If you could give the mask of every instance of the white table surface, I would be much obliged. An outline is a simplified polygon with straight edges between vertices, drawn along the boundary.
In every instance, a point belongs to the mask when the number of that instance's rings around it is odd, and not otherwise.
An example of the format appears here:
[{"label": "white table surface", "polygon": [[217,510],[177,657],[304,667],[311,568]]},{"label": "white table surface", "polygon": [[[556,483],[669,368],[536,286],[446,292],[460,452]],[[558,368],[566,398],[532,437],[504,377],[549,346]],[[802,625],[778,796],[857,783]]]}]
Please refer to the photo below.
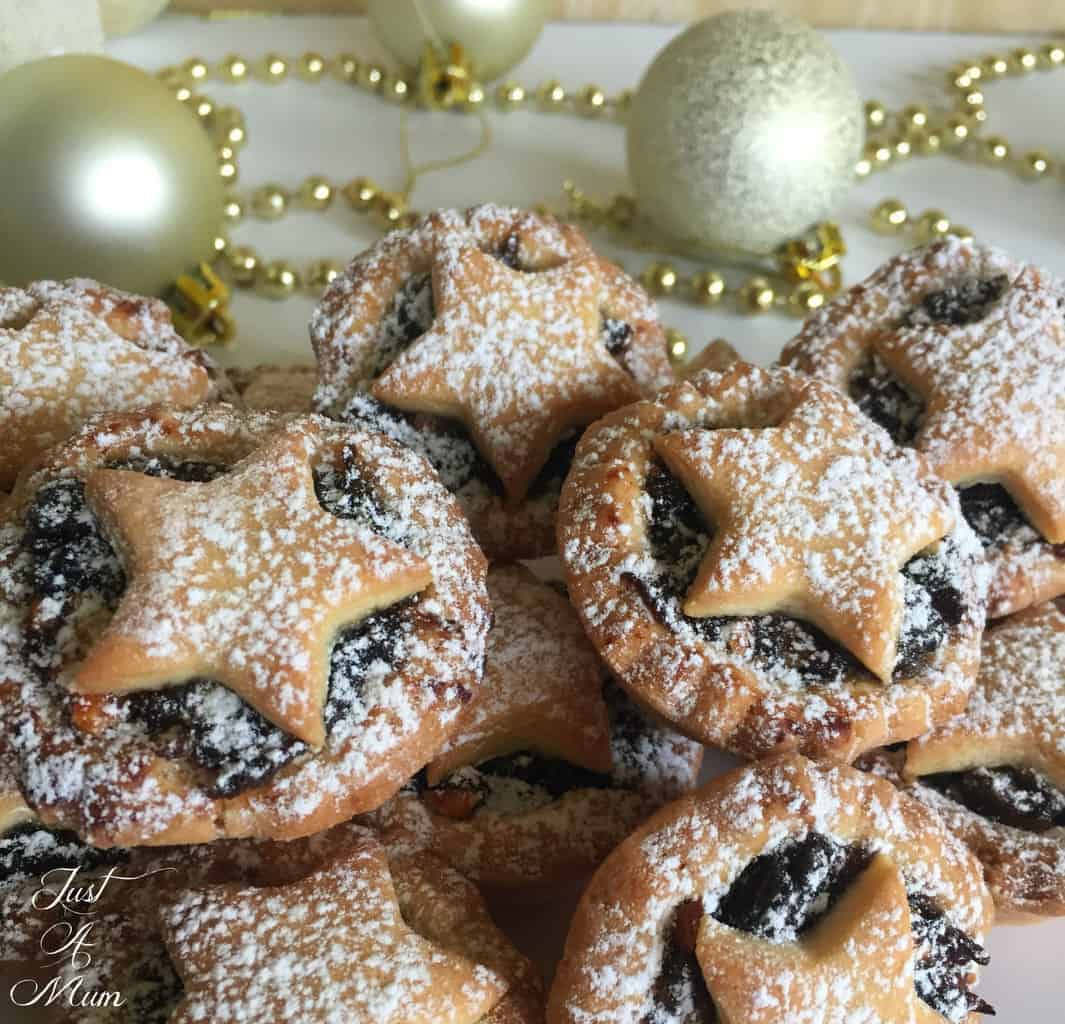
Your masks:
[{"label": "white table surface", "polygon": [[[206,86],[204,92],[224,103],[237,103],[246,113],[249,143],[242,155],[240,191],[269,181],[291,186],[312,172],[341,181],[364,174],[391,188],[401,183],[397,108],[334,81],[308,86],[294,79],[282,85]],[[855,187],[837,213],[851,251],[845,263],[847,280],[856,281],[899,248],[898,240],[875,235],[864,226],[867,212],[879,199],[896,195],[915,212],[935,205],[974,230],[977,236],[1064,272],[1065,186],[1060,182],[1024,183],[998,170],[941,159],[917,159]],[[489,152],[471,165],[428,176],[414,198],[418,209],[491,200],[521,205],[541,201],[561,202],[561,182],[570,177],[592,195],[606,196],[627,188],[622,127],[564,116],[539,114],[530,110],[491,115],[494,141]],[[216,22],[169,16],[137,36],[111,43],[110,53],[151,69],[196,55],[215,61],[234,51],[249,58],[270,51],[296,56],[307,50],[383,57],[365,20],[357,18],[256,18]],[[896,109],[910,102],[945,103],[945,70],[956,60],[1031,42],[1010,37],[834,31],[830,36],[853,70],[861,92]],[[609,90],[635,85],[646,63],[678,29],[650,25],[551,24],[514,77],[528,85],[552,77],[576,88],[591,81]],[[1036,926],[998,928],[990,938],[992,965],[984,973],[979,992],[996,1005],[1003,1024],[1057,1024],[1065,1019],[1065,920]],[[268,258],[284,257],[300,264],[321,256],[345,261],[376,238],[370,226],[340,203],[327,215],[294,213],[275,225],[248,221],[233,232],[237,242],[255,245]],[[1065,139],[1060,131],[1065,75],[1051,73],[997,83],[986,91],[991,130],[1006,135],[1020,150],[1044,145],[1065,160]],[[309,361],[306,323],[314,301],[304,295],[279,304],[241,293],[233,304],[240,335],[222,359],[232,364]],[[686,332],[696,348],[711,337],[727,336],[747,357],[767,363],[796,328],[795,321],[776,316],[745,318],[724,310],[704,311],[670,301],[662,303],[664,319]],[[520,944],[548,965],[558,951],[574,895],[569,891],[556,904],[540,899],[500,914]],[[414,114],[415,161],[460,152],[477,142],[477,120],[444,114]],[[29,1020],[12,1014],[0,1001],[0,1022]],[[643,266],[643,257],[627,254],[631,266]],[[711,754],[712,770],[729,762]]]}]

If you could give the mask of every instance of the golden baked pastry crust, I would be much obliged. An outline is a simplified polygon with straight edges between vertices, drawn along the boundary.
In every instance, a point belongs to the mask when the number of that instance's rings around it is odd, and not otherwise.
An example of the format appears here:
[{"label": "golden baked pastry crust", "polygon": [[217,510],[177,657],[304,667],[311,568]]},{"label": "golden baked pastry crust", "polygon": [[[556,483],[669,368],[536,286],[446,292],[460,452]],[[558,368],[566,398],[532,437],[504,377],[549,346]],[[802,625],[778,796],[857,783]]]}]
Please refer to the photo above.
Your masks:
[{"label": "golden baked pastry crust", "polygon": [[160,300],[127,294],[88,280],[77,279],[63,282],[38,281],[23,289],[0,287],[0,491],[10,490],[20,469],[49,447],[67,438],[83,421],[94,414],[134,409],[160,402],[189,407],[216,396],[225,385],[207,354],[186,344],[173,329],[169,310]]},{"label": "golden baked pastry crust", "polygon": [[1065,825],[1035,833],[979,814],[920,780],[922,776],[1004,766],[1035,771],[1065,794],[1065,598],[1023,611],[992,626],[984,636],[982,664],[973,696],[964,713],[907,745],[904,770],[910,793],[934,808],[981,860],[1000,915],[1023,921],[1065,915]]},{"label": "golden baked pastry crust", "polygon": [[1047,272],[1015,261],[995,249],[948,238],[890,261],[874,274],[810,317],[782,355],[782,362],[853,393],[855,375],[874,367],[871,376],[884,382],[891,373],[909,395],[912,442],[944,478],[957,485],[1000,484],[1022,510],[1032,536],[1020,535],[987,549],[995,574],[988,608],[992,617],[1000,617],[1065,592],[1065,349],[1065,317],[1060,306],[1061,283]]},{"label": "golden baked pastry crust", "polygon": [[[604,687],[605,671],[565,596],[520,565],[490,569],[487,582],[496,620],[488,640],[484,679],[480,691],[464,710],[459,727],[427,769],[426,786],[408,786],[371,817],[383,826],[403,828],[474,880],[510,886],[572,878],[589,870],[656,807],[693,787],[702,760],[702,748],[631,704],[615,686]],[[550,758],[552,775],[559,760],[583,770],[572,774],[572,786],[556,794],[554,779],[544,778],[538,790],[536,774],[513,776],[501,771],[479,772],[478,767],[489,759],[512,755]]]},{"label": "golden baked pastry crust", "polygon": [[[19,776],[29,802],[47,824],[73,829],[97,846],[202,842],[225,836],[288,838],[309,834],[379,805],[440,747],[480,677],[489,612],[484,584],[485,564],[455,503],[421,459],[384,437],[313,417],[287,418],[218,406],[185,412],[162,409],[97,419],[27,474],[0,521],[0,718],[15,738]],[[349,479],[351,491],[337,490],[334,502],[365,502],[351,513],[428,564],[433,581],[381,625],[390,655],[374,655],[372,630],[343,656],[356,688],[328,726],[322,748],[289,748],[290,734],[246,720],[247,705],[222,702],[224,686],[208,691],[205,724],[222,715],[208,751],[239,741],[243,746],[233,755],[237,782],[226,789],[217,773],[190,759],[194,748],[180,746],[187,733],[152,732],[122,696],[72,697],[68,683],[111,613],[96,597],[75,603],[76,615],[56,601],[34,596],[33,562],[26,549],[26,515],[44,486],[75,487],[103,465],[128,464],[141,469],[150,459],[213,466],[222,473],[281,437],[297,438],[323,474],[317,484]],[[271,616],[286,613],[284,574],[259,589],[264,615],[233,635],[236,659],[243,643],[251,653],[276,648]],[[225,548],[229,534],[212,526],[212,540]],[[147,628],[146,649],[164,641]],[[26,639],[32,635],[37,654],[29,660]],[[300,527],[294,504],[287,529]],[[342,452],[348,478],[340,476],[337,455]],[[370,661],[357,653],[369,641]],[[220,636],[232,624],[218,623]],[[224,520],[234,509],[218,510]]]},{"label": "golden baked pastry crust", "polygon": [[[446,463],[479,457],[490,466],[464,470],[451,482],[483,547],[494,561],[552,554],[558,478],[544,478],[545,464],[560,442],[604,412],[651,391],[672,378],[662,332],[652,305],[642,289],[618,268],[595,254],[579,229],[530,212],[483,205],[465,213],[439,210],[408,231],[394,232],[352,263],[325,293],[311,321],[311,337],[319,363],[318,408],[334,417],[367,419],[426,452],[447,481]],[[368,390],[390,408],[384,417],[364,393]],[[613,354],[604,339],[621,346]]]},{"label": "golden baked pastry crust", "polygon": [[[558,542],[574,604],[594,644],[622,684],[640,700],[692,737],[751,756],[790,746],[817,757],[850,760],[865,749],[917,734],[961,709],[972,686],[984,620],[982,557],[972,533],[960,519],[952,489],[924,468],[919,456],[897,450],[879,428],[860,426],[852,405],[829,386],[787,370],[763,370],[739,362],[721,373],[706,371],[647,400],[608,415],[585,434],[562,495]],[[892,675],[906,625],[900,569],[909,551],[945,536],[921,556],[946,559],[939,571],[957,596],[955,620],[928,659],[905,661],[907,675]],[[689,498],[664,486],[655,447],[687,443],[726,446],[737,471],[720,480],[719,531],[732,547],[715,549],[719,536],[676,509]],[[671,558],[685,551],[706,566],[726,571],[716,593],[729,602],[731,619],[699,619],[684,615],[679,602],[690,583],[673,584],[657,551],[657,508],[673,515],[678,535],[660,541]],[[792,641],[788,621],[764,619],[767,612],[795,613],[831,630],[852,659],[834,663],[829,645],[810,649],[816,638]],[[781,460],[777,424],[799,422],[799,448]],[[866,608],[846,595],[875,587],[878,599]],[[886,683],[859,666],[856,657],[890,676]],[[698,473],[691,474],[692,499],[700,501]],[[791,643],[788,662],[775,649]],[[890,493],[896,500],[878,503],[878,495]],[[890,552],[880,540],[898,538]],[[877,644],[875,659],[865,648]]]},{"label": "golden baked pastry crust", "polygon": [[[889,934],[899,940],[909,939],[907,891],[930,898],[953,926],[980,943],[991,925],[992,905],[977,862],[925,807],[903,795],[885,781],[850,768],[818,766],[793,754],[778,756],[728,773],[658,812],[613,852],[586,887],[569,931],[565,952],[549,996],[547,1024],[575,1024],[593,1019],[629,1024],[644,1020],[654,1002],[653,985],[679,907],[692,909],[696,958],[711,998],[742,1020],[841,1022],[856,1019],[928,1022],[945,1019],[916,997],[913,989],[918,947],[900,958],[898,947],[881,943]],[[868,846],[871,859],[812,929],[769,941],[714,918],[729,890],[752,859],[813,833],[839,844]],[[853,942],[850,958],[841,953],[847,942]],[[857,921],[879,931],[864,934]],[[975,1014],[956,1017],[976,1024]]]}]

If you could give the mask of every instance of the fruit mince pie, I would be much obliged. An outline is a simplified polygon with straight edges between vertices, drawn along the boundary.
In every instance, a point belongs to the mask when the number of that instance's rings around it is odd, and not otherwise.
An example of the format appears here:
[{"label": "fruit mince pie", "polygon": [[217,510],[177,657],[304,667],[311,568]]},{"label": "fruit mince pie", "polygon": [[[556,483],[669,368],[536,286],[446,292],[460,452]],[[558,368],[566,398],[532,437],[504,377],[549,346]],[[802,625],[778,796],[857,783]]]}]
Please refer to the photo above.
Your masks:
[{"label": "fruit mince pie", "polygon": [[310,333],[319,364],[318,407],[329,415],[385,432],[425,455],[463,505],[479,542],[493,561],[553,554],[558,494],[580,430],[603,413],[640,397],[671,379],[662,330],[648,296],[621,269],[595,254],[581,231],[540,214],[483,205],[468,212],[438,211],[410,230],[394,232],[358,258],[329,287],[312,317]]},{"label": "fruit mince pie", "polygon": [[720,372],[704,371],[648,400],[607,415],[583,437],[562,497],[558,543],[575,605],[592,640],[624,687],[691,737],[751,756],[793,746],[813,756],[848,760],[874,745],[914,736],[962,708],[972,686],[984,620],[982,551],[958,513],[954,490],[929,471],[918,454],[899,449],[846,398],[830,386],[785,369],[765,370],[740,362]]},{"label": "fruit mince pie", "polygon": [[484,561],[455,502],[422,459],[386,437],[312,416],[286,417],[215,406],[186,412],[158,409],[95,419],[24,477],[0,519],[0,713],[12,735],[22,791],[43,822],[75,831],[97,846],[203,842],[222,836],[299,837],[378,806],[438,750],[479,681],[489,620]]},{"label": "fruit mince pie", "polygon": [[994,1012],[972,989],[977,965],[989,962],[981,945],[991,923],[993,907],[976,860],[931,811],[882,780],[851,768],[818,766],[792,753],[736,770],[656,813],[605,860],[585,891],[572,922],[548,1004],[547,1024],[620,1024],[782,1024],[812,1024],[976,1022],[977,1014]]},{"label": "fruit mince pie", "polygon": [[404,827],[474,880],[506,885],[548,881],[574,876],[592,868],[652,810],[695,785],[702,749],[641,710],[607,676],[565,595],[521,566],[490,569],[487,584],[496,620],[489,635],[482,688],[461,714],[459,727],[441,751],[413,781],[374,816],[382,825]]},{"label": "fruit mince pie", "polygon": [[120,292],[88,280],[38,281],[24,289],[0,287],[0,492],[10,490],[21,467],[45,450],[70,435],[86,418],[97,413],[139,408],[159,401],[189,407],[218,396],[226,387],[208,356],[187,345],[173,329],[169,310],[161,301]]},{"label": "fruit mince pie", "polygon": [[910,792],[937,810],[951,829],[964,840],[983,863],[989,885],[1000,913],[1023,920],[1065,914],[1065,598],[1026,610],[993,626],[985,635],[980,673],[971,703],[961,715],[907,746],[904,772],[912,784]]},{"label": "fruit mince pie", "polygon": [[234,884],[198,887],[164,896],[159,913],[160,928],[184,991],[166,1023],[259,1024],[266,1021],[335,1024],[532,1024],[543,1020],[543,1002],[534,968],[495,927],[475,886],[439,859],[409,846],[400,836],[377,837],[372,831],[348,826],[347,850],[304,879],[282,886],[262,887]]},{"label": "fruit mince pie", "polygon": [[898,443],[917,447],[941,475],[959,488],[963,514],[983,542],[994,572],[989,604],[989,616],[997,618],[1065,592],[1065,289],[1059,280],[1036,267],[1016,262],[997,250],[949,238],[891,261],[869,278],[811,317],[783,353],[783,362],[847,391],[867,415],[887,429]]}]

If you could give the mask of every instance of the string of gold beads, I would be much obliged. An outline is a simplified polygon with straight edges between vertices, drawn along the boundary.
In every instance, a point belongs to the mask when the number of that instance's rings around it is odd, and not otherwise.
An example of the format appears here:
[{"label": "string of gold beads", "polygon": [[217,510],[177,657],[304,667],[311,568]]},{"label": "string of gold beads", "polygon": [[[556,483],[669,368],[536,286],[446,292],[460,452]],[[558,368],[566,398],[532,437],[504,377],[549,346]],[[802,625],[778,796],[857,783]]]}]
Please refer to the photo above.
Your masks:
[{"label": "string of gold beads", "polygon": [[748,277],[736,285],[729,284],[724,275],[717,270],[705,268],[686,273],[668,261],[654,261],[639,274],[639,280],[649,293],[657,297],[670,297],[684,300],[705,307],[713,307],[731,298],[739,312],[752,315],[767,313],[775,309],[799,316],[804,316],[824,305],[827,295],[814,281],[789,282],[775,276],[757,275]]},{"label": "string of gold beads", "polygon": [[[400,105],[421,106],[422,101],[415,81],[378,63],[365,60],[350,52],[328,57],[316,52],[306,52],[297,58],[271,52],[258,58],[247,58],[233,54],[214,64],[195,56],[181,65],[164,68],[159,75],[189,90],[213,80],[229,84],[252,82],[278,84],[293,77],[310,84],[326,79],[340,81]],[[490,104],[504,112],[516,110],[528,104],[543,112],[568,113],[590,118],[620,118],[626,115],[631,104],[632,92],[628,88],[612,95],[597,85],[588,84],[578,89],[567,89],[559,80],[550,79],[531,88],[514,81],[506,81],[487,91],[480,83],[471,83],[466,90],[463,101],[456,109],[474,111]]]},{"label": "string of gold beads", "polygon": [[938,209],[927,209],[915,217],[911,216],[906,206],[898,199],[892,198],[881,201],[871,211],[869,220],[871,228],[881,234],[911,234],[915,244],[926,244],[938,238],[952,236],[971,241],[973,236],[970,229],[954,223],[946,213]]}]

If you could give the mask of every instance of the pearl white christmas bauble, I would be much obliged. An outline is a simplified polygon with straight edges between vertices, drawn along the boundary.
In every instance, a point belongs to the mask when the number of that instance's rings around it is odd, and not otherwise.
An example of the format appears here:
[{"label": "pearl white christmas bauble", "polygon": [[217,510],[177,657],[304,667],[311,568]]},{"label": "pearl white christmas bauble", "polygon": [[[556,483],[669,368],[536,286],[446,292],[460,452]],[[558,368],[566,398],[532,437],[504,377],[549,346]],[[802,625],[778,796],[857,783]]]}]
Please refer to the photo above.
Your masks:
[{"label": "pearl white christmas bauble", "polygon": [[91,53],[102,49],[103,37],[98,0],[62,0],[61,17],[56,5],[35,0],[0,0],[0,74],[31,60],[66,52]]},{"label": "pearl white christmas bauble", "polygon": [[861,98],[846,67],[825,39],[800,20],[769,11],[749,10],[725,13],[696,24],[672,41],[654,60],[634,95],[628,127],[628,162],[640,209],[652,224],[688,252],[730,251],[763,254],[831,214],[851,183],[864,138]]}]

